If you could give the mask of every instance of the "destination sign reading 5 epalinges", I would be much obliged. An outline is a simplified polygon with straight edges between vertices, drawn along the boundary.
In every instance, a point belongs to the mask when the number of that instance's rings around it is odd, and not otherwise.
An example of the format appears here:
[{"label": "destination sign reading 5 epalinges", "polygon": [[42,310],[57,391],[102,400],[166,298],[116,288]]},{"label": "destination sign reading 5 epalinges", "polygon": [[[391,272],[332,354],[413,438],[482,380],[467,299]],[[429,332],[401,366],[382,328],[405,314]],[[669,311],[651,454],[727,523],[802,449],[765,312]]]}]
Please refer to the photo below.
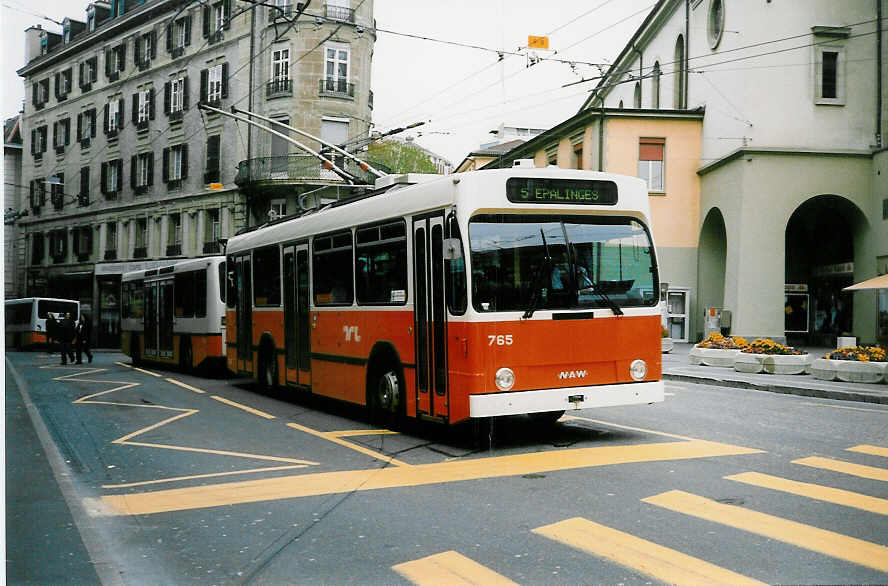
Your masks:
[{"label": "destination sign reading 5 epalinges", "polygon": [[617,186],[613,181],[601,180],[582,180],[543,178],[509,178],[506,187],[508,200],[514,203],[563,204],[598,205],[615,205],[618,199]]}]

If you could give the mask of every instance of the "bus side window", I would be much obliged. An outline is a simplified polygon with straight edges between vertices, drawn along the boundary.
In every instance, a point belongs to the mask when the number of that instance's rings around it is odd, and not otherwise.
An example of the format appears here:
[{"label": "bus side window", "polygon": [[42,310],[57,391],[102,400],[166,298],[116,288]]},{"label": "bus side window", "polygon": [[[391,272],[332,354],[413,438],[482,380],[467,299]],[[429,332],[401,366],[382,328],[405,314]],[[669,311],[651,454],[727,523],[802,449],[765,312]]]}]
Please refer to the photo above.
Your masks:
[{"label": "bus side window", "polygon": [[350,230],[328,236],[316,237],[313,241],[313,277],[312,282],[314,293],[315,305],[350,305],[354,299],[353,282],[353,255],[352,236]]},{"label": "bus side window", "polygon": [[407,303],[407,248],[406,223],[402,220],[381,225],[358,229],[356,233],[357,248],[356,259],[356,295],[360,304],[402,305]]},{"label": "bus side window", "polygon": [[253,257],[256,277],[254,281],[254,301],[256,306],[281,306],[280,248],[276,245],[254,250]]}]

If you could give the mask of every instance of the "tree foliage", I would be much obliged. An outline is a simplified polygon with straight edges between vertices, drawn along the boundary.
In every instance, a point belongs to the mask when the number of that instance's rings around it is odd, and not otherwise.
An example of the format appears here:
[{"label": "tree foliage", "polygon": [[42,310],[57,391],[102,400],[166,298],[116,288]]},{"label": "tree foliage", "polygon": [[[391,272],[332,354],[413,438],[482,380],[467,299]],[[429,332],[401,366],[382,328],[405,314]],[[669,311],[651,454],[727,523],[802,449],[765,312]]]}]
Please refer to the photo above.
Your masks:
[{"label": "tree foliage", "polygon": [[395,140],[384,140],[371,144],[368,148],[367,159],[371,164],[378,163],[390,169],[392,173],[438,173],[433,161],[425,151],[415,145]]}]

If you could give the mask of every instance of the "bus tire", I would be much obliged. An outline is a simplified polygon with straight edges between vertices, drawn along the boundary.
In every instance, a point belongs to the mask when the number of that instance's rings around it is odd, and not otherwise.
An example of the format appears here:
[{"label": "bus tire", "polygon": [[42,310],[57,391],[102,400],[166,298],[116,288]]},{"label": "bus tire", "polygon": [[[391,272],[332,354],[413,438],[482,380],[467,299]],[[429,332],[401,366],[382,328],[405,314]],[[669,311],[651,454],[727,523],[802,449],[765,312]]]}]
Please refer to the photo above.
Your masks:
[{"label": "bus tire", "polygon": [[559,411],[554,411],[531,413],[529,415],[530,419],[535,423],[544,426],[553,426],[565,413],[564,409]]},{"label": "bus tire", "polygon": [[180,340],[180,358],[179,362],[181,370],[191,370],[193,367],[193,349],[190,337],[186,336]]},{"label": "bus tire", "polygon": [[370,385],[368,389],[368,404],[371,422],[381,426],[396,429],[401,424],[405,408],[404,401],[404,389],[403,378],[398,368],[390,363],[385,363],[375,370],[374,376],[370,376]]},{"label": "bus tire", "polygon": [[278,385],[278,369],[275,349],[272,343],[266,343],[261,346],[258,358],[258,382],[261,389],[268,391],[276,389]]}]

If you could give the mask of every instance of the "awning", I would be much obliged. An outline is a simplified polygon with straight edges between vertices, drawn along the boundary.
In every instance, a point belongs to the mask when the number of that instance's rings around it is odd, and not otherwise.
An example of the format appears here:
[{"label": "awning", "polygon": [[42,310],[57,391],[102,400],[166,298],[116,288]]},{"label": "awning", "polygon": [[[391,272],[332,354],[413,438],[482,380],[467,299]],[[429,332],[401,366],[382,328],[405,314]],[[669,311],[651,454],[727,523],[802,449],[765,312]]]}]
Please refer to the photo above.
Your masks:
[{"label": "awning", "polygon": [[843,290],[848,291],[859,290],[888,288],[888,274],[885,274],[844,288]]}]

